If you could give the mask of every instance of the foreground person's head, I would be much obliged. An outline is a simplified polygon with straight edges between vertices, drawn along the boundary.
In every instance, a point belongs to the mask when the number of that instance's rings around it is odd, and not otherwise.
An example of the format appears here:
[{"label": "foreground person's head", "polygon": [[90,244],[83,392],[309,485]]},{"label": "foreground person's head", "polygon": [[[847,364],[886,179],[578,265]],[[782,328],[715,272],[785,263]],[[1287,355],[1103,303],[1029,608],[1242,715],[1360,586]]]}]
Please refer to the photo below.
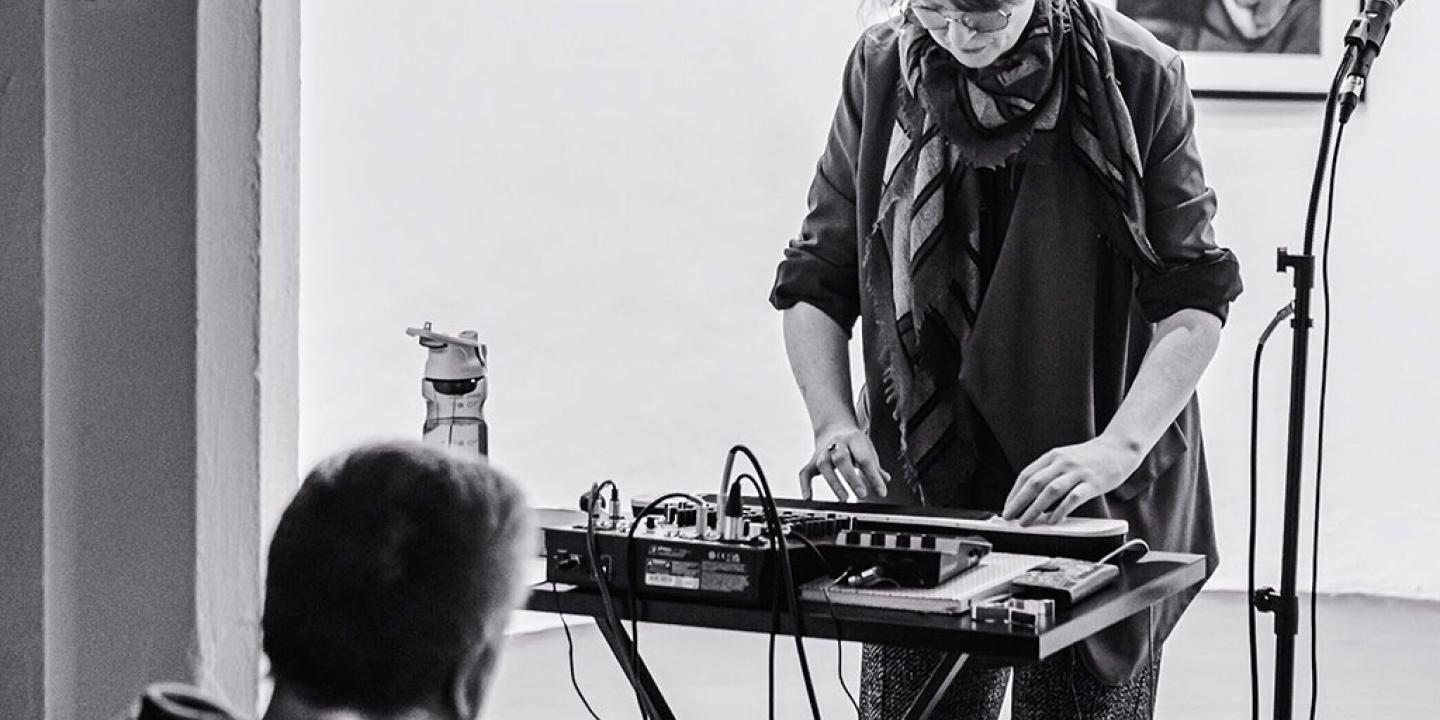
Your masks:
[{"label": "foreground person's head", "polygon": [[960,64],[972,69],[988,67],[1017,44],[1030,20],[1037,0],[913,0],[902,5],[908,18],[928,31],[937,44],[949,51]]},{"label": "foreground person's head", "polygon": [[518,487],[481,460],[414,442],[367,446],[323,461],[312,471],[281,518],[270,547],[263,622],[264,644],[276,686],[266,720],[328,716],[364,718],[477,718],[509,614],[521,595],[520,562],[533,543],[527,511]]}]

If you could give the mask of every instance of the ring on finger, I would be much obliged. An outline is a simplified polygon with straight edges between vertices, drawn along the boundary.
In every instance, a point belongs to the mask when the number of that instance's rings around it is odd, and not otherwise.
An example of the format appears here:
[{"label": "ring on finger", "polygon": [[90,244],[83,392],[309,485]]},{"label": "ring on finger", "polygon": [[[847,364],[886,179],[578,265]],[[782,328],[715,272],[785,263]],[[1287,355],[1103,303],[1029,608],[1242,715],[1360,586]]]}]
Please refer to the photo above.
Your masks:
[{"label": "ring on finger", "polygon": [[839,446],[839,442],[832,442],[827,449],[827,454],[833,454],[837,450]]}]

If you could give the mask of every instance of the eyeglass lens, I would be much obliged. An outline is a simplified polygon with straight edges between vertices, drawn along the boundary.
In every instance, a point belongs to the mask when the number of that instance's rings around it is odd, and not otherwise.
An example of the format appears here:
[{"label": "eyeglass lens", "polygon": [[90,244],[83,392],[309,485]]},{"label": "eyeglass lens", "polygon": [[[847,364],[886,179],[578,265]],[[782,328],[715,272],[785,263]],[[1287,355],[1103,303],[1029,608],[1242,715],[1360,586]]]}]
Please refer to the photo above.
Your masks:
[{"label": "eyeglass lens", "polygon": [[1001,10],[985,12],[975,12],[951,10],[945,11],[929,7],[912,6],[911,10],[922,26],[930,30],[944,30],[950,22],[957,22],[973,32],[987,33],[1001,30],[1008,26],[1011,13]]}]

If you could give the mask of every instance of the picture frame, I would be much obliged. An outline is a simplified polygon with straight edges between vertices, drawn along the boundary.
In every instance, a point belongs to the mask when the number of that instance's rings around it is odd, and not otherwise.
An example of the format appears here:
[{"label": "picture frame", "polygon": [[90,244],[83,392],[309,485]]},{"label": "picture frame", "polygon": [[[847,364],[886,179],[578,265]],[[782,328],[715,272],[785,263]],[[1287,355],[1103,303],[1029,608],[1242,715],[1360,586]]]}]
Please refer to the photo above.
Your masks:
[{"label": "picture frame", "polygon": [[[1182,53],[1191,90],[1198,97],[1313,100],[1324,99],[1343,55],[1345,32],[1362,7],[1360,0],[1097,0],[1135,20]],[[1246,31],[1239,28],[1246,22],[1254,23]],[[1249,15],[1245,9],[1265,9]]]}]

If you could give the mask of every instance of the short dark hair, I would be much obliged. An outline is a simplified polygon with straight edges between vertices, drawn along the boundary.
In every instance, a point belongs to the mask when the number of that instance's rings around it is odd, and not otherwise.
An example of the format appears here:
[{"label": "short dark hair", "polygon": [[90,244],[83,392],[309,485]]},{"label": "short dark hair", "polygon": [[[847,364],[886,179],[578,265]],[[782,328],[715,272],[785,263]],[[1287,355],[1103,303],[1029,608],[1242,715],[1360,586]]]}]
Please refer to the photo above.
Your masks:
[{"label": "short dark hair", "polygon": [[446,692],[463,658],[479,643],[495,641],[520,594],[519,559],[534,546],[528,513],[518,487],[479,458],[416,443],[370,445],[326,460],[311,471],[279,522],[270,547],[263,621],[263,646],[276,677],[314,704],[389,713],[424,704]]}]

